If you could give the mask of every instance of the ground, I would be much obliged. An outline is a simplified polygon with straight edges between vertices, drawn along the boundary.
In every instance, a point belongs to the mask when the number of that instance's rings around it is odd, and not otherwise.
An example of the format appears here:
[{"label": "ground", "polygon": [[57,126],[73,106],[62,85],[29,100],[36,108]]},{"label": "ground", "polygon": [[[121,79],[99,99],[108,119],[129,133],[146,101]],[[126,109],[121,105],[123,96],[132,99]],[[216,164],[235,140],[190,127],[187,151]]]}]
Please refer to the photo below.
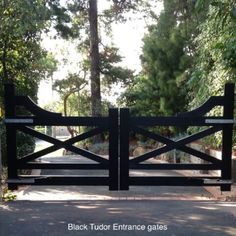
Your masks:
[{"label": "ground", "polygon": [[[236,203],[231,203],[208,201],[155,200],[82,200],[78,201],[20,201],[12,202],[0,206],[0,235],[5,236],[15,236],[38,235],[42,236],[53,235],[58,236],[63,235],[79,235],[83,236],[92,235],[117,235],[121,236],[126,235],[150,235],[193,236],[212,236],[236,236],[236,219],[232,212],[236,210]],[[143,224],[146,230],[128,230],[123,229],[117,230],[113,229],[113,224],[137,226]],[[91,223],[101,227],[99,231],[91,228]],[[77,227],[84,227],[80,230],[68,230],[68,224],[70,229]],[[104,225],[111,228],[105,230]]]},{"label": "ground", "polygon": [[[236,202],[218,201],[223,199],[216,195],[214,196],[204,188],[200,187],[168,187],[148,186],[130,187],[130,191],[118,191],[109,192],[107,186],[34,186],[22,187],[15,192],[18,200],[0,204],[0,236],[25,236],[29,235],[40,236],[80,235],[84,236],[117,235],[121,236],[130,235],[145,235],[195,236],[236,236]],[[58,158],[52,157],[46,157],[41,161],[50,162],[63,162],[65,158],[70,162],[79,161],[83,163],[84,159],[79,157],[62,157]],[[104,171],[94,172],[94,169],[89,171],[80,171],[80,174],[90,175],[101,174],[108,174]],[[78,174],[76,170],[57,170],[57,173],[53,172],[53,174]],[[180,175],[179,173],[172,171],[158,171],[158,175]],[[148,174],[144,169],[141,172],[133,171],[129,174],[135,175],[139,174],[144,175]],[[52,170],[43,170],[35,174],[52,174]]]}]

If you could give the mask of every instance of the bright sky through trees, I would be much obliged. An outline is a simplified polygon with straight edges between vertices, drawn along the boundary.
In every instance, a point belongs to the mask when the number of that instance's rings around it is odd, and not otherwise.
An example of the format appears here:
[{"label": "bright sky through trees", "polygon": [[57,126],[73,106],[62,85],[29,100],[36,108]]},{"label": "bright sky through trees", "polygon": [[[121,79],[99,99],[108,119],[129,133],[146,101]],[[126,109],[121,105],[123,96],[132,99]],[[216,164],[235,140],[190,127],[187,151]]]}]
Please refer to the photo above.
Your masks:
[{"label": "bright sky through trees", "polygon": [[[128,21],[125,23],[113,24],[113,35],[112,40],[115,45],[119,48],[119,51],[123,58],[122,64],[126,66],[130,69],[140,72],[141,68],[140,59],[142,48],[142,39],[146,31],[146,19],[141,15],[128,14],[132,20]],[[67,41],[60,39],[52,39],[51,40],[49,36],[45,36],[42,43],[43,47],[52,52],[53,54],[59,62],[59,66],[58,71],[54,73],[53,78],[41,82],[39,89],[38,98],[39,98],[38,102],[41,106],[46,104],[50,101],[59,99],[59,96],[54,92],[52,92],[52,81],[65,78],[68,72],[76,72],[78,69],[78,64],[80,60],[80,56],[78,52],[76,52],[76,46],[71,40]],[[106,1],[98,1],[99,4],[98,7],[100,10],[107,7]],[[161,2],[158,2],[156,6],[156,13],[159,14],[163,7]],[[102,40],[110,40],[103,34],[101,34]],[[67,60],[66,66],[61,65],[63,60]],[[112,102],[116,102],[114,96]],[[55,33],[51,32],[50,34],[52,35]]]}]

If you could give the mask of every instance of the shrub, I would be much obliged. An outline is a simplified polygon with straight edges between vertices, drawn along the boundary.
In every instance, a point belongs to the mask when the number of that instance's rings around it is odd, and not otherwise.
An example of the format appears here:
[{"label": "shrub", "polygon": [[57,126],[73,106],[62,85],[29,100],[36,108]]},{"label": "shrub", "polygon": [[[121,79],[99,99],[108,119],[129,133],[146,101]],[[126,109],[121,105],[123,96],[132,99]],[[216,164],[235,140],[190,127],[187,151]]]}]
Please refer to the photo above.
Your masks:
[{"label": "shrub", "polygon": [[[28,135],[21,132],[17,132],[17,156],[20,157],[21,157],[33,152],[35,148],[35,142],[34,138]],[[6,147],[6,132],[5,125],[1,124],[0,127],[1,142],[1,146],[2,162],[3,166],[7,166],[7,162]]]}]

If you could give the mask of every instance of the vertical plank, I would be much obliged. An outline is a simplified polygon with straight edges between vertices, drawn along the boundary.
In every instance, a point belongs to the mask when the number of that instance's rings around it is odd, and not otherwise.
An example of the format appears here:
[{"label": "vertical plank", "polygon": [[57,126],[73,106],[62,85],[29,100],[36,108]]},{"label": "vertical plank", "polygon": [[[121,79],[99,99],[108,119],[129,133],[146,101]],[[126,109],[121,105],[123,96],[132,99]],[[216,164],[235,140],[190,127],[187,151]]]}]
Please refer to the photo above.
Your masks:
[{"label": "vertical plank", "polygon": [[130,115],[129,110],[128,108],[124,108],[120,109],[120,190],[129,190],[129,122],[130,124],[129,119]]},{"label": "vertical plank", "polygon": [[[17,155],[16,134],[16,129],[14,125],[15,124],[6,124],[6,133],[7,157],[8,175],[8,179],[14,179],[18,178],[17,169]],[[5,87],[5,118],[13,118],[15,115],[15,89],[13,84],[6,84]],[[13,190],[17,189],[17,184],[9,183],[8,185],[8,189]]]},{"label": "vertical plank", "polygon": [[[223,180],[231,180],[232,157],[232,145],[233,125],[231,124],[224,124],[223,126],[222,139],[222,167],[221,176]],[[230,83],[229,83],[225,85],[224,96],[224,106],[223,115],[224,119],[233,119],[234,117],[234,84]],[[221,186],[221,191],[230,191],[231,189],[231,185],[223,185],[225,186]]]},{"label": "vertical plank", "polygon": [[109,109],[109,190],[113,191],[118,190],[118,109],[116,108],[112,109]]}]

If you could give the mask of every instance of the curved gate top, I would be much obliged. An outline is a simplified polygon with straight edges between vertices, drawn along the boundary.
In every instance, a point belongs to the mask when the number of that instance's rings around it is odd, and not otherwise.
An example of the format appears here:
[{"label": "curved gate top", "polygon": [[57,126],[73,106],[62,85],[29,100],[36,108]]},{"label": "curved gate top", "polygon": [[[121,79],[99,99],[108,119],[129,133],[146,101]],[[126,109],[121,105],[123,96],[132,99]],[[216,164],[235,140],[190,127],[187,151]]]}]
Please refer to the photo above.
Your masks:
[{"label": "curved gate top", "polygon": [[[105,185],[109,186],[109,190],[128,190],[130,185],[153,185],[182,186],[220,186],[222,191],[230,191],[231,185],[231,169],[232,141],[234,118],[234,84],[225,84],[224,95],[210,97],[208,101],[200,107],[190,112],[182,113],[172,117],[132,117],[128,108],[121,108],[119,111],[117,108],[109,109],[109,115],[106,117],[64,117],[59,113],[55,113],[44,110],[37,106],[29,97],[16,95],[14,85],[10,84],[5,85],[5,115],[7,146],[8,170],[8,184],[10,189],[16,189],[18,185]],[[61,176],[57,175],[23,176],[18,174],[18,169],[103,169],[108,170],[108,176]],[[190,176],[186,177],[182,176],[130,176],[130,169],[161,170],[220,170],[221,176]],[[52,144],[51,146],[44,149],[20,158],[17,155],[16,134],[17,130]],[[36,125],[59,126],[87,126],[92,128],[88,131],[64,141],[55,138],[39,132],[34,129]],[[189,147],[190,143],[220,131],[222,131],[222,158],[220,160],[208,154]],[[64,148],[79,155],[94,161],[96,164],[70,163],[42,163],[34,161],[40,157],[59,149]],[[73,145],[75,143],[99,134],[104,132],[108,132],[109,151],[107,159],[101,156]],[[203,164],[177,163],[173,164],[165,163],[145,163],[145,161],[151,158],[165,153],[174,149],[176,149],[197,157],[205,161]],[[178,140],[173,140],[151,131],[145,128],[156,126],[197,126],[206,127],[203,130]],[[134,132],[152,139],[163,144],[163,146],[133,158],[129,156],[130,144],[130,132]],[[223,116],[209,116],[207,115],[215,106],[221,106],[223,109]],[[25,108],[32,115],[24,116],[17,115],[17,106]]]}]

